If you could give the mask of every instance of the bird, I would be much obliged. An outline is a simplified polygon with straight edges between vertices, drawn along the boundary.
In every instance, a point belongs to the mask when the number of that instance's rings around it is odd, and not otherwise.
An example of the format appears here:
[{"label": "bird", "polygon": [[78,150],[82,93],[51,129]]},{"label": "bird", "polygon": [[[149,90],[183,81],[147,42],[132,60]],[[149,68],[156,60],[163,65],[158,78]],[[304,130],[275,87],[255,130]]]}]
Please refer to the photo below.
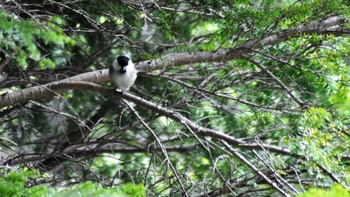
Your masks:
[{"label": "bird", "polygon": [[137,70],[136,70],[134,65],[129,56],[118,56],[113,62],[111,66],[109,68],[109,76],[114,85],[116,85],[118,88],[114,90],[123,94],[130,89],[130,88],[134,83],[137,77]]}]

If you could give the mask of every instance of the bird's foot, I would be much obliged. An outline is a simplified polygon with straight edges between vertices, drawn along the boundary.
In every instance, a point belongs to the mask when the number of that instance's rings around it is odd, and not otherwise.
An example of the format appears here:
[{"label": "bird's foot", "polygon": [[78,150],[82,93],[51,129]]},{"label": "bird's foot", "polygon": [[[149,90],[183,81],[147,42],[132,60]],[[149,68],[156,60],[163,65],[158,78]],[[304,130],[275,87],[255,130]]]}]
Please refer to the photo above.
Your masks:
[{"label": "bird's foot", "polygon": [[115,92],[117,92],[123,95],[126,91],[124,89],[124,91],[119,89],[115,89]]}]

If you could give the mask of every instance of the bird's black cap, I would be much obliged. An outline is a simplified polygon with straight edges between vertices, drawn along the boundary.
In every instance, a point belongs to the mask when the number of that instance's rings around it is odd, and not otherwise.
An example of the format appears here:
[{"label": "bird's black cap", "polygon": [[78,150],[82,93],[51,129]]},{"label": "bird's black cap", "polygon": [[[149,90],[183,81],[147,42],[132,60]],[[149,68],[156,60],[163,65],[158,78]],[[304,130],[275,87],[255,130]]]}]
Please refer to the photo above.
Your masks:
[{"label": "bird's black cap", "polygon": [[123,67],[127,66],[130,59],[128,57],[124,56],[121,56],[117,57],[118,64]]}]

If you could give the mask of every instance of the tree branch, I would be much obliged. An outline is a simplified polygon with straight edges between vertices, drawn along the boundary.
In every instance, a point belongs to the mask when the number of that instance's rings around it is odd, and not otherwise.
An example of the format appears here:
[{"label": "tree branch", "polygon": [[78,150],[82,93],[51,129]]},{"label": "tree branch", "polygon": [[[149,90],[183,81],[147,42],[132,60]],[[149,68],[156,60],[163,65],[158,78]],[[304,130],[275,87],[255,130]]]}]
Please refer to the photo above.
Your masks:
[{"label": "tree branch", "polygon": [[[305,159],[304,155],[298,153],[294,153],[290,150],[285,148],[281,148],[276,146],[258,143],[246,143],[245,141],[215,130],[203,127],[198,125],[192,121],[184,117],[180,114],[170,109],[168,109],[136,96],[129,93],[128,92],[122,95],[118,93],[111,89],[107,89],[97,84],[86,82],[63,82],[56,85],[52,85],[50,89],[56,90],[65,89],[65,87],[69,87],[72,89],[85,89],[95,91],[106,95],[113,96],[117,98],[122,98],[131,101],[140,106],[142,106],[167,117],[171,118],[180,123],[189,129],[196,135],[209,136],[228,144],[243,148],[250,149],[255,149],[266,150],[277,153],[291,156],[296,158]],[[56,155],[42,155],[38,158],[27,158],[22,161],[36,161],[39,159],[45,159],[59,157],[65,160],[70,159],[63,155],[60,156]],[[334,181],[339,182],[339,180],[334,178],[336,176],[327,171],[328,175],[331,175],[331,177]],[[11,164],[15,162],[12,158],[9,160],[4,163]]]},{"label": "tree branch", "polygon": [[[122,95],[118,93],[111,89],[107,89],[100,85],[92,83],[79,81],[74,82],[63,82],[50,86],[51,91],[56,91],[68,88],[73,89],[83,89],[95,91],[100,93],[118,98],[122,98],[133,102],[138,105],[145,107],[167,117],[171,118],[191,129],[195,134],[203,136],[209,136],[219,140],[223,140],[233,145],[250,149],[262,149],[267,150],[281,154],[287,155],[298,158],[304,158],[304,156],[300,154],[294,153],[291,150],[271,145],[250,143],[251,144],[247,143],[242,140],[236,138],[221,132],[216,131],[212,129],[206,128],[198,125],[192,121],[184,117],[180,114],[170,109],[168,109],[136,96],[129,93],[128,92]],[[44,157],[49,159],[49,156]],[[52,157],[56,157],[53,154]]]},{"label": "tree branch", "polygon": [[221,141],[226,148],[228,148],[229,151],[237,157],[244,163],[249,166],[252,170],[267,182],[270,186],[274,188],[284,196],[289,197],[291,196],[283,190],[274,182],[263,173],[255,166],[250,162],[241,154],[239,153],[226,142],[225,141]]},{"label": "tree branch", "polygon": [[[350,34],[350,31],[345,31],[342,27],[345,20],[339,16],[333,16],[326,19],[317,21],[291,29],[282,31],[265,37],[259,40],[251,40],[239,46],[230,49],[207,52],[180,53],[167,55],[167,56],[157,59],[144,61],[137,64],[137,68],[141,71],[149,71],[167,68],[171,68],[177,66],[196,63],[211,62],[219,62],[231,60],[239,58],[244,54],[249,53],[251,49],[261,48],[268,45],[272,45],[289,39],[293,37],[300,36],[304,34],[330,34],[339,35]],[[70,88],[62,86],[62,82],[77,81],[83,81],[96,83],[108,81],[109,80],[108,73],[108,69],[99,70],[85,73],[59,81],[50,83],[43,85],[31,87],[15,92],[11,92],[0,96],[0,108],[11,106],[27,102],[30,100],[36,100],[45,98],[49,98],[55,95],[51,88],[55,87],[56,91]]]},{"label": "tree branch", "polygon": [[[150,150],[134,147],[120,147],[120,145],[116,148],[112,147],[108,147],[116,144],[115,142],[106,144],[102,147],[98,149],[89,149],[90,146],[96,146],[102,142],[94,142],[92,143],[84,143],[77,145],[73,145],[70,147],[68,147],[69,151],[67,152],[52,154],[47,154],[29,153],[18,155],[14,157],[4,160],[0,160],[0,165],[9,165],[24,164],[30,162],[38,162],[45,159],[56,158],[60,160],[67,160],[68,157],[64,155],[72,154],[77,158],[82,157],[86,158],[95,156],[104,153],[117,153],[121,154],[140,153],[149,153]],[[169,152],[174,152],[187,153],[191,151],[197,145],[191,145],[169,146],[163,146]],[[151,151],[160,151],[160,148],[155,148],[151,150]]]}]

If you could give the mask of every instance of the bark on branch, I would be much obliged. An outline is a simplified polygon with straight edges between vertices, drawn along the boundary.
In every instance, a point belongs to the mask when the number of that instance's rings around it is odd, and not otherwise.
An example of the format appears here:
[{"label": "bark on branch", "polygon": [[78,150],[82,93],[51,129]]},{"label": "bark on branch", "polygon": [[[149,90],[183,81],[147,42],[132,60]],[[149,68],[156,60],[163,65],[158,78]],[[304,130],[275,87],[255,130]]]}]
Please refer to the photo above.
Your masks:
[{"label": "bark on branch", "polygon": [[184,125],[190,129],[198,135],[205,136],[209,136],[214,138],[223,140],[233,145],[250,149],[260,149],[267,150],[281,154],[292,156],[298,158],[303,158],[304,156],[300,154],[293,153],[291,150],[271,145],[256,143],[247,143],[244,141],[218,131],[200,126],[189,119],[174,111],[172,109],[163,107],[156,103],[153,103],[149,101],[129,93],[128,92],[122,95],[118,93],[111,89],[107,89],[100,85],[88,82],[76,81],[78,82],[62,82],[57,84],[50,87],[53,91],[57,91],[63,88],[66,89],[84,89],[93,91],[98,92],[105,95],[112,96],[118,98],[122,98],[131,101],[140,106],[142,106],[153,111],[170,118]]},{"label": "bark on branch", "polygon": [[[196,63],[215,62],[219,62],[237,59],[250,52],[250,49],[255,49],[285,41],[293,37],[300,36],[306,34],[330,34],[339,35],[350,34],[350,31],[346,30],[342,27],[345,19],[339,16],[333,16],[326,19],[317,21],[304,25],[272,34],[260,39],[251,40],[239,46],[224,50],[221,49],[216,51],[208,52],[191,52],[172,54],[166,56],[158,59],[139,62],[136,66],[141,71],[148,71],[167,68],[171,68],[177,66]],[[34,100],[53,97],[58,92],[65,89],[70,89],[70,87],[65,87],[63,84],[70,81],[83,81],[95,83],[104,82],[108,80],[108,69],[99,70],[85,73],[59,81],[50,83],[44,85],[36,86],[17,91],[18,92],[10,92],[0,96],[0,109],[6,107],[12,106]]]},{"label": "bark on branch", "polygon": [[[189,129],[193,134],[203,136],[209,136],[215,139],[230,145],[230,147],[233,146],[249,149],[255,149],[269,151],[274,152],[280,154],[302,159],[306,159],[304,155],[298,153],[294,153],[290,150],[286,148],[282,148],[272,145],[265,144],[259,143],[246,143],[245,141],[226,134],[215,130],[203,127],[199,125],[187,118],[182,116],[180,113],[174,111],[169,108],[166,108],[136,96],[129,93],[122,94],[117,93],[113,90],[104,88],[104,87],[97,84],[86,82],[63,82],[56,85],[52,85],[51,88],[54,90],[58,90],[63,88],[61,87],[68,87],[71,89],[84,89],[93,91],[118,98],[122,98],[131,101],[140,106],[144,107],[174,120],[180,123]],[[61,157],[57,155],[44,155],[42,156],[33,158],[29,156],[25,161],[38,161],[38,160]],[[18,163],[24,162],[23,158],[12,158],[8,160],[3,162],[2,161],[2,165]],[[342,184],[336,177],[336,176],[328,171],[325,172],[335,181]],[[68,159],[63,154],[61,162]]]}]

